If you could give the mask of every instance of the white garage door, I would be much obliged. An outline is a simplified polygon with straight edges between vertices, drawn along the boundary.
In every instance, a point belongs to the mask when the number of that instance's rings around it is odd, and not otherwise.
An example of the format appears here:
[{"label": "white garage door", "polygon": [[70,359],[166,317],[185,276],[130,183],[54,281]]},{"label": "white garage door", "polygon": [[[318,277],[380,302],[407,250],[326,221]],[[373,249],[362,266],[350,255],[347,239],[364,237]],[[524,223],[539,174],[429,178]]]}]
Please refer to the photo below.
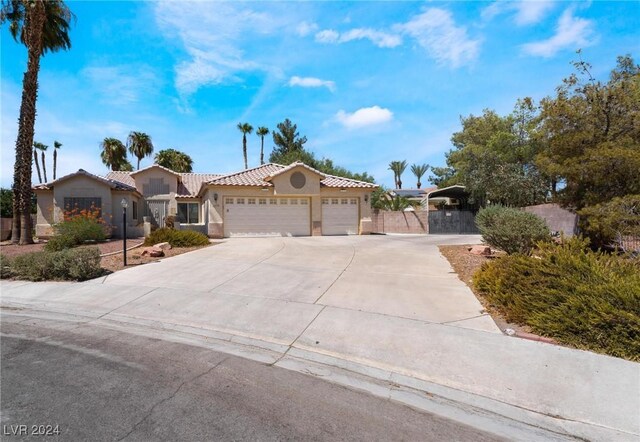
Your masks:
[{"label": "white garage door", "polygon": [[253,236],[310,236],[310,207],[308,198],[279,198],[257,197],[224,197],[224,237]]},{"label": "white garage door", "polygon": [[339,235],[358,234],[359,223],[358,198],[322,198],[322,235]]}]

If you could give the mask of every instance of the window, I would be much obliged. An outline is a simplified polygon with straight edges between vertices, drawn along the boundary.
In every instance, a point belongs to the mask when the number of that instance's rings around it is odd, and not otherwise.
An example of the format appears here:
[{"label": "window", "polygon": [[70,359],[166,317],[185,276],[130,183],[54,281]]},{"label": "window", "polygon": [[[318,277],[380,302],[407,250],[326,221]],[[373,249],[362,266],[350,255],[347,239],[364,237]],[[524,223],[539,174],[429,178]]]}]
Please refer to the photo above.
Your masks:
[{"label": "window", "polygon": [[225,204],[232,204],[234,203],[234,199],[232,198],[226,198],[225,200]]},{"label": "window", "polygon": [[243,198],[237,198],[237,204],[245,204],[245,199]]},{"label": "window", "polygon": [[340,201],[336,198],[332,198],[331,200],[331,204],[338,204],[339,202]]},{"label": "window", "polygon": [[170,188],[169,184],[165,184],[164,178],[150,178],[147,184],[143,184],[143,195],[162,195],[170,193]]},{"label": "window", "polygon": [[276,205],[277,203],[277,199],[275,198],[270,198],[269,200],[269,204],[272,205]]},{"label": "window", "polygon": [[199,223],[199,203],[178,203],[178,208],[177,219],[180,223],[191,224],[195,224]]},{"label": "window", "polygon": [[356,198],[352,198],[351,200],[350,198],[350,204],[354,205],[357,204],[357,200]]},{"label": "window", "polygon": [[251,205],[255,205],[256,203],[256,199],[254,198],[248,198],[248,204]]},{"label": "window", "polygon": [[282,198],[281,200],[280,198],[280,204],[282,205],[286,205],[288,204],[288,200],[286,198]]},{"label": "window", "polygon": [[348,204],[348,199],[344,198],[342,199],[341,200],[341,204],[346,205],[344,204]]},{"label": "window", "polygon": [[101,197],[80,197],[76,198],[74,197],[70,198],[64,197],[64,211],[74,211],[79,212],[83,210],[89,211],[98,210],[98,216],[101,216]]},{"label": "window", "polygon": [[257,201],[259,201],[259,205],[266,205],[266,200],[265,198],[261,198]]},{"label": "window", "polygon": [[308,205],[308,200],[306,199],[301,199],[300,202],[301,205]]},{"label": "window", "polygon": [[297,205],[298,203],[298,199],[291,199],[291,204],[293,205]]},{"label": "window", "polygon": [[322,204],[324,205],[328,205],[329,203],[329,199],[325,198],[322,199]]},{"label": "window", "polygon": [[132,218],[133,220],[137,220],[138,218],[138,204],[136,201],[132,201]]}]

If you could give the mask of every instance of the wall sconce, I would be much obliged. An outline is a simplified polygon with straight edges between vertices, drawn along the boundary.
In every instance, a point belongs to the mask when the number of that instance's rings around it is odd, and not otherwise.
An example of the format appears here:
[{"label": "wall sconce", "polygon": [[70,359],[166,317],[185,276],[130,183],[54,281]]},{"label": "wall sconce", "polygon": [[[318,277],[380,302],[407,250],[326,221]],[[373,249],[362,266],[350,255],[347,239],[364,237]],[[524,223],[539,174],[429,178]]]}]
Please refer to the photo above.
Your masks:
[{"label": "wall sconce", "polygon": [[213,196],[215,204],[216,202],[217,204],[218,198],[218,193],[214,193]]},{"label": "wall sconce", "polygon": [[369,200],[369,195],[367,194],[365,194],[364,199],[365,202],[368,202]]},{"label": "wall sconce", "polygon": [[345,192],[348,190],[344,188],[342,188],[341,187],[340,192]]}]

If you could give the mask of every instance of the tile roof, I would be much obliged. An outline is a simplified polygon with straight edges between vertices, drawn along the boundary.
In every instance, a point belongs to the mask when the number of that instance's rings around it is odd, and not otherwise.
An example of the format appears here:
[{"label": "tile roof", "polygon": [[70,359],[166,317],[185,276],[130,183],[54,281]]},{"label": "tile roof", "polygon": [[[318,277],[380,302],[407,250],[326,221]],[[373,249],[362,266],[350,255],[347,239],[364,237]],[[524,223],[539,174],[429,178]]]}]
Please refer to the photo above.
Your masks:
[{"label": "tile roof", "polygon": [[172,170],[168,168],[155,163],[151,165],[146,167],[145,168],[130,172],[131,176],[153,168],[159,168],[171,174],[176,175],[180,175],[179,173]]},{"label": "tile roof", "polygon": [[116,190],[132,191],[136,191],[136,187],[108,176],[104,177],[92,174],[80,168],[77,172],[66,175],[51,182],[34,186],[34,189],[41,190],[50,190],[55,184],[80,175],[99,181]]},{"label": "tile roof", "polygon": [[220,174],[191,173],[180,173],[181,180],[178,184],[176,197],[196,197],[198,194],[203,184],[221,176]]},{"label": "tile roof", "polygon": [[322,177],[328,176],[324,173],[307,165],[300,161],[296,161],[288,166],[286,166],[270,176],[266,177],[264,180],[269,181],[276,176],[285,173],[290,170],[297,167],[302,167],[308,170],[321,176]]},{"label": "tile roof", "polygon": [[111,179],[133,187],[135,187],[135,182],[134,178],[130,176],[131,172],[121,171],[110,171],[106,176],[107,179]]},{"label": "tile roof", "polygon": [[301,163],[293,163],[289,166],[285,166],[273,163],[269,163],[262,166],[223,176],[208,182],[208,184],[213,185],[250,186],[273,187],[273,184],[267,181],[274,176],[301,165],[308,169],[317,173],[324,177],[321,181],[321,185],[325,187],[338,188],[374,188],[378,187],[377,185],[361,181],[345,178],[327,175]]}]

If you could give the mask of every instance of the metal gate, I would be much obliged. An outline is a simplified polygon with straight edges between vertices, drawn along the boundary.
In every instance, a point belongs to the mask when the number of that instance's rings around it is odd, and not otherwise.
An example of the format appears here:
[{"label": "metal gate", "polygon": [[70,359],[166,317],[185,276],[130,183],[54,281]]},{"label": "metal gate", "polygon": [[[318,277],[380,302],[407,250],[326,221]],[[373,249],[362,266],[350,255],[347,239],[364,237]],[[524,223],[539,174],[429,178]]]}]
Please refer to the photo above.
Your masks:
[{"label": "metal gate", "polygon": [[429,230],[429,234],[478,234],[479,232],[475,223],[475,213],[471,211],[461,210],[436,210],[434,211],[429,211],[428,218]]},{"label": "metal gate", "polygon": [[152,223],[157,226],[161,228],[165,226],[165,220],[168,213],[168,200],[145,200],[144,216],[148,216],[151,217]]}]

